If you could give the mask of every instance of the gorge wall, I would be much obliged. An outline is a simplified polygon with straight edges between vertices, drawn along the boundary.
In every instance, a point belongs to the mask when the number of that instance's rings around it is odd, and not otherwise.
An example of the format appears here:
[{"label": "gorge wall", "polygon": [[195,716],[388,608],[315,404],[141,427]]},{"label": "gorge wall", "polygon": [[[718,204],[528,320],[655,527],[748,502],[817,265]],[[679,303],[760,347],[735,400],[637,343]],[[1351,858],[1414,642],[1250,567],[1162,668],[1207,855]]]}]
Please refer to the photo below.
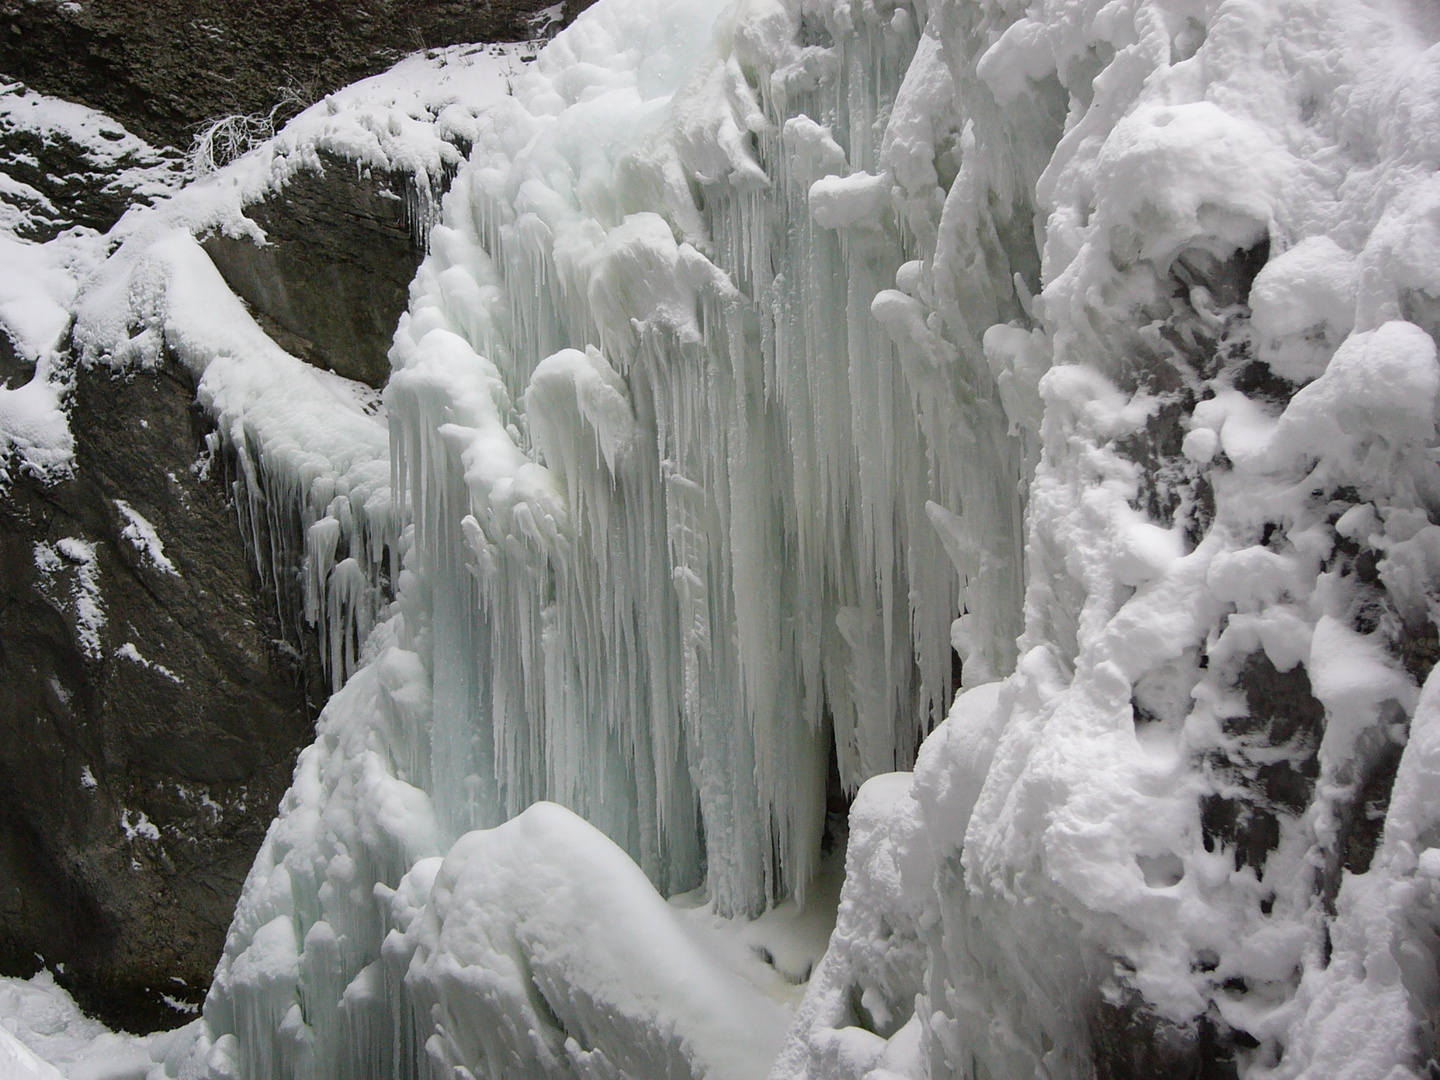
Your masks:
[{"label": "gorge wall", "polygon": [[[29,975],[38,964],[58,965],[64,981],[94,1012],[127,1029],[174,1025],[180,1015],[162,999],[198,1006],[252,854],[289,779],[293,754],[312,729],[295,669],[278,649],[280,630],[257,590],[222,476],[198,477],[192,468],[203,441],[192,420],[193,383],[172,367],[116,383],[105,371],[77,379],[71,415],[78,431],[75,479],[47,487],[19,479],[4,501],[3,767],[5,778],[3,964],[7,973]],[[133,543],[140,520],[164,538],[162,548]]]}]

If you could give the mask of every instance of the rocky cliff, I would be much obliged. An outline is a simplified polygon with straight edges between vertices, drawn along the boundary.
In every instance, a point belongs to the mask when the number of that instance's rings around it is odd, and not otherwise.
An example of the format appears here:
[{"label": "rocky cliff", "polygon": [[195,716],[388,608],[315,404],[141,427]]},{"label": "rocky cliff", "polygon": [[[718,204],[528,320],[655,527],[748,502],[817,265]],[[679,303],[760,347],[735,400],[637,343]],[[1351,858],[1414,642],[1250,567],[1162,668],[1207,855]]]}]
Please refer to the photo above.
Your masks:
[{"label": "rocky cliff", "polygon": [[339,0],[286,0],[257,4],[237,0],[83,0],[78,2],[7,0],[0,4],[0,72],[53,96],[83,103],[115,117],[153,143],[188,148],[196,127],[223,115],[265,113],[284,101],[282,120],[332,90],[382,70],[410,51],[460,42],[513,41],[531,37],[531,23],[542,6],[534,0],[496,0],[480,5],[461,0]]},{"label": "rocky cliff", "polygon": [[415,180],[403,174],[373,173],[333,155],[322,155],[317,169],[301,171],[279,192],[247,208],[247,215],[265,231],[266,245],[213,233],[205,240],[205,249],[232,289],[248,302],[273,338],[295,356],[375,388],[383,387],[390,368],[387,356],[395,325],[406,305],[408,290],[422,252],[407,212],[415,200],[406,198]]},{"label": "rocky cliff", "polygon": [[261,593],[238,530],[227,477],[203,454],[206,423],[193,412],[194,385],[175,364],[119,380],[98,369],[78,374],[71,417],[77,437],[75,478],[54,486],[18,479],[0,504],[0,792],[0,880],[0,970],[27,975],[41,962],[53,968],[89,1009],[130,1030],[175,1023],[178,1006],[199,1004],[225,934],[231,908],[320,702],[304,700],[302,669],[277,627],[272,601]]}]

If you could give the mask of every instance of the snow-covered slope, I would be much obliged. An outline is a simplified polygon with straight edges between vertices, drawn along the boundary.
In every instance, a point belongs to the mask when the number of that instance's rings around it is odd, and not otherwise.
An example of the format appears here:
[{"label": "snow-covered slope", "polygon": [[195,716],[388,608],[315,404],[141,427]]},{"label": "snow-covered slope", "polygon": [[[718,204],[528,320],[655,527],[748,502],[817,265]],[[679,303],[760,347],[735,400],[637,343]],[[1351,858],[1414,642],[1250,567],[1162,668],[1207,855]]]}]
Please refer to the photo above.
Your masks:
[{"label": "snow-covered slope", "polygon": [[[1440,18],[1420,0],[938,0],[934,4],[830,0],[600,0],[465,127],[472,149],[445,200],[395,344],[385,402],[392,484],[352,485],[304,410],[247,404],[298,373],[234,313],[219,339],[202,317],[203,256],[182,233],[135,230],[84,301],[79,340],[119,345],[132,303],[202,376],[202,399],[304,439],[244,435],[258,466],[296,489],[310,521],[404,557],[396,598],[329,707],[245,888],[189,1068],[213,1076],[759,1076],[783,1008],[684,940],[657,896],[703,886],[719,916],[754,916],[788,893],[803,900],[820,860],[829,759],[857,800],[837,929],[775,1063],[776,1078],[1424,1076],[1440,1011],[1434,738],[1440,467],[1436,464]],[[183,195],[165,224],[245,226],[236,215],[187,215]],[[314,494],[317,477],[348,498],[355,526]],[[208,190],[261,182],[244,161]],[[370,132],[404,134],[399,113]]]},{"label": "snow-covered slope", "polygon": [[140,1037],[108,1031],[101,1024],[85,1016],[49,971],[42,971],[30,979],[0,978],[0,1074],[11,1080],[129,1080],[141,1078],[158,1066],[162,1075],[167,1060],[178,1069],[194,1039],[198,1020],[177,1030]]},{"label": "snow-covered slope", "polygon": [[73,464],[73,440],[61,402],[68,389],[68,374],[60,367],[57,352],[70,321],[73,302],[80,281],[93,272],[104,256],[104,242],[96,227],[105,228],[124,205],[162,198],[180,184],[179,164],[144,143],[111,119],[85,107],[36,94],[15,83],[0,83],[0,329],[31,376],[24,382],[0,387],[0,489],[7,485],[15,469],[47,480],[66,475]]}]

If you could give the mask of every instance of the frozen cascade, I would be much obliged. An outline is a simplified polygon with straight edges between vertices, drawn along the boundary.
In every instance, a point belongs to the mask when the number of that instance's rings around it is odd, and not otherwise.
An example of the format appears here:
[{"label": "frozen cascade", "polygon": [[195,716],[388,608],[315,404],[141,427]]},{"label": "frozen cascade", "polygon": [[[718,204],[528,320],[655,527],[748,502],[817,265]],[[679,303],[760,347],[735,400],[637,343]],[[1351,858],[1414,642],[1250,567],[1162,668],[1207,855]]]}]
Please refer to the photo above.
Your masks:
[{"label": "frozen cascade", "polygon": [[1023,448],[1007,436],[1007,417],[979,338],[1001,314],[1024,318],[1004,251],[966,278],[982,317],[953,346],[926,324],[921,300],[889,288],[898,273],[922,296],[937,234],[935,179],[892,211],[883,132],[897,158],[934,133],[928,115],[882,123],[909,69],[943,84],[932,49],[910,64],[920,34],[908,8],[855,21],[824,11],[844,47],[799,46],[801,12],[776,6],[719,32],[722,59],[711,58],[713,11],[671,4],[629,7],[563,34],[495,111],[450,194],[397,337],[387,396],[397,474],[415,512],[419,574],[432,582],[436,655],[474,658],[435,672],[435,737],[451,748],[433,795],[448,832],[495,824],[539,798],[567,803],[624,845],[663,889],[683,888],[699,879],[695,808],[703,823],[707,883],[721,910],[753,914],[809,881],[819,840],[830,732],[843,784],[909,765],[923,732],[942,717],[952,689],[952,636],[973,682],[1009,670],[1017,628]]},{"label": "frozen cascade", "polygon": [[[459,1022],[429,1019],[472,1008],[423,956],[431,862],[469,829],[494,827],[540,799],[568,805],[615,840],[665,893],[704,884],[718,912],[753,915],[810,883],[819,853],[831,745],[844,786],[908,765],[953,694],[953,648],[970,683],[1008,671],[1019,629],[1022,500],[1038,370],[1000,389],[980,339],[1002,316],[1024,321],[1039,262],[997,238],[1032,235],[1027,196],[1046,154],[1004,162],[1003,197],[948,210],[988,241],[958,278],[967,294],[933,300],[943,201],[934,164],[964,174],[954,82],[916,13],[758,7],[732,26],[707,5],[660,3],[597,8],[550,45],[505,99],[480,116],[470,161],[456,176],[397,334],[386,396],[394,479],[415,521],[395,614],[366,649],[372,661],[334,698],[248,884],[209,1006],[204,1050],[217,1074],[371,1075],[478,1060]],[[673,1025],[628,1000],[607,1005],[633,1040]],[[557,1025],[606,1062],[616,1057],[583,1016]],[[556,995],[506,989],[548,1001],[526,1024],[568,1015]],[[1041,108],[1018,114],[1052,144],[1059,127]],[[694,1029],[681,1042],[690,1070],[710,1071]]]},{"label": "frozen cascade", "polygon": [[[1440,893],[1435,602],[1440,588],[1440,467],[1436,463],[1440,25],[1423,5],[1393,0],[1078,0],[897,2],[600,0],[465,127],[472,150],[447,195],[395,340],[384,408],[389,453],[359,435],[300,454],[238,388],[297,376],[259,334],[217,345],[184,290],[207,279],[202,255],[184,233],[151,236],[114,288],[92,285],[76,334],[136,341],[121,293],[202,376],[201,396],[220,417],[267,487],[316,501],[306,541],[357,582],[338,554],[400,557],[395,592],[328,707],[245,887],[190,1060],[175,1074],[219,1078],[752,1076],[840,1078],[1418,1077],[1435,1053]],[[857,792],[837,929],[781,1044],[786,1009],[743,980],[659,897],[703,884],[715,913],[747,917],[808,888],[818,863],[831,746],[842,785]],[[279,364],[250,382],[223,358],[254,355]],[[365,482],[329,490],[362,440]]]}]

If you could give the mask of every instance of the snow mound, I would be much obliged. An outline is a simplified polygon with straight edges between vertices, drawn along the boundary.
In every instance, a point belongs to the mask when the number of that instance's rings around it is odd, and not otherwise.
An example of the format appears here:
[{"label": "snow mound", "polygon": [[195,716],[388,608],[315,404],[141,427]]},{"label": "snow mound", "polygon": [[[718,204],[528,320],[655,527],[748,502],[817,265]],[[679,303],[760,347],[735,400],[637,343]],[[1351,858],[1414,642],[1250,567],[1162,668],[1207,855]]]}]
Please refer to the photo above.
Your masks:
[{"label": "snow mound", "polygon": [[778,1048],[788,1017],[701,950],[629,856],[582,819],[552,803],[537,803],[497,829],[467,834],[450,847],[431,884],[427,904],[405,933],[404,948],[411,953],[405,982],[419,1012],[450,1018],[426,1046],[433,1062],[440,1067],[479,1064],[491,1076],[535,1077],[586,1074],[741,1080],[763,1076]]},{"label": "snow mound", "polygon": [[110,1031],[84,1014],[47,969],[28,980],[0,977],[0,1074],[8,1080],[144,1080],[151,1077],[162,1080],[187,1057],[198,1033],[198,1021],[171,1031],[140,1037]]},{"label": "snow mound", "polygon": [[16,1080],[63,1080],[63,1075],[47,1062],[37,1056],[7,1031],[0,1029],[0,1068],[3,1068],[7,1077],[12,1077]]}]

